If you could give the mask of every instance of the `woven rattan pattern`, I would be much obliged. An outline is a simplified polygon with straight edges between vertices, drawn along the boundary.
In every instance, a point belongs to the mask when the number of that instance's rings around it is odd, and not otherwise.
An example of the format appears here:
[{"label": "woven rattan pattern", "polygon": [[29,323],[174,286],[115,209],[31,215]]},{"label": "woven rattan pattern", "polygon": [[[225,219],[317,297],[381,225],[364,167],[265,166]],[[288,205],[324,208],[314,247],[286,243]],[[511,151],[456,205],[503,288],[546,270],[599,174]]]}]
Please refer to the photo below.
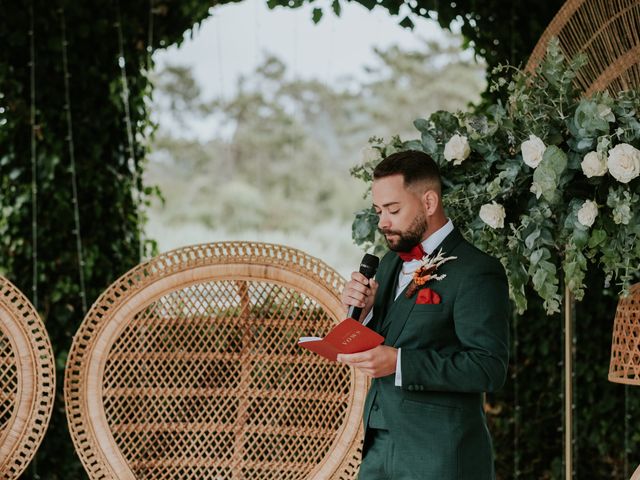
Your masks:
[{"label": "woven rattan pattern", "polygon": [[[344,282],[340,276],[320,261],[293,249],[269,244],[227,243],[189,247],[162,255],[132,270],[111,286],[93,306],[75,338],[69,358],[65,386],[69,424],[76,448],[91,478],[175,479],[179,478],[256,479],[355,478],[359,462],[361,438],[360,412],[352,407],[363,400],[367,382],[355,372],[297,347],[297,338],[311,334],[322,335],[341,318],[338,293]],[[110,454],[98,440],[83,404],[89,402],[87,358],[98,343],[104,343],[99,334],[114,312],[137,293],[153,288],[157,281],[178,275],[184,279],[130,311],[128,318],[105,351],[100,397],[108,429],[118,454]],[[335,302],[326,306],[314,295],[276,273],[283,272],[311,281],[314,290],[328,292]],[[190,272],[208,265],[221,267],[213,274],[195,279]],[[126,475],[110,464],[113,456],[120,456],[127,465]],[[248,275],[227,269],[248,265],[255,271]]]},{"label": "woven rattan pattern", "polygon": [[18,387],[18,375],[15,356],[9,338],[0,327],[0,423],[0,438],[1,438],[12,417],[15,405]]},{"label": "woven rattan pattern", "polygon": [[608,90],[612,95],[616,95],[619,91],[640,88],[640,0],[568,0],[556,15],[539,40],[527,64],[527,70],[533,71],[545,54],[548,42],[553,37],[557,37],[564,54],[570,59],[581,53],[586,53],[589,63],[579,72],[575,82],[577,87],[588,95],[598,91]]},{"label": "woven rattan pattern", "polygon": [[629,296],[620,298],[617,308],[614,322],[610,368],[608,377],[610,381],[615,382],[634,385],[640,385],[640,282],[631,287]]},{"label": "woven rattan pattern", "polygon": [[5,278],[0,275],[0,479],[17,479],[27,466],[38,448],[45,432],[51,415],[55,393],[55,375],[52,349],[44,326],[33,306],[23,294]]}]

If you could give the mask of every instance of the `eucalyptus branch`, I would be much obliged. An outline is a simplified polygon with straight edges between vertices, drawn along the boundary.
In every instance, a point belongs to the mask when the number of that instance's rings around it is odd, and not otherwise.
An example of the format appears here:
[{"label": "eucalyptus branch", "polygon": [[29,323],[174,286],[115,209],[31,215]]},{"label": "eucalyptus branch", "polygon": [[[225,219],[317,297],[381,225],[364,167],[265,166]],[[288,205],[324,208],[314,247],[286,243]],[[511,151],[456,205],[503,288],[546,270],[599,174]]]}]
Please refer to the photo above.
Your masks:
[{"label": "eucalyptus branch", "polygon": [[[640,133],[633,122],[626,120],[637,102],[631,94],[625,93],[614,99],[597,95],[589,99],[576,96],[572,86],[578,63],[565,64],[556,41],[550,47],[546,61],[542,62],[534,78],[518,70],[507,87],[509,98],[506,108],[487,115],[439,112],[421,123],[423,136],[427,132],[433,140],[430,153],[440,162],[442,177],[453,187],[444,196],[447,213],[479,246],[501,259],[507,266],[511,294],[520,313],[526,308],[525,285],[529,282],[541,298],[548,313],[557,312],[561,301],[559,276],[561,269],[569,287],[579,300],[583,295],[585,274],[589,263],[601,268],[609,279],[615,277],[626,291],[640,262],[640,251],[632,244],[635,238],[626,225],[640,222],[640,194],[639,171],[624,169],[623,165],[635,165],[635,160],[616,159],[613,150],[623,141],[629,142],[618,155],[640,155]],[[608,157],[604,173],[591,174],[596,167],[585,166],[587,148],[593,148],[597,137],[597,153]],[[602,102],[619,116],[602,117]],[[576,171],[569,161],[582,157],[580,170]],[[468,150],[449,145],[455,135],[458,147],[466,143]],[[472,168],[466,163],[474,148]],[[370,232],[366,227],[354,231]],[[487,154],[486,161],[477,160]],[[505,71],[517,69],[505,66]],[[524,142],[528,142],[526,155]]]}]

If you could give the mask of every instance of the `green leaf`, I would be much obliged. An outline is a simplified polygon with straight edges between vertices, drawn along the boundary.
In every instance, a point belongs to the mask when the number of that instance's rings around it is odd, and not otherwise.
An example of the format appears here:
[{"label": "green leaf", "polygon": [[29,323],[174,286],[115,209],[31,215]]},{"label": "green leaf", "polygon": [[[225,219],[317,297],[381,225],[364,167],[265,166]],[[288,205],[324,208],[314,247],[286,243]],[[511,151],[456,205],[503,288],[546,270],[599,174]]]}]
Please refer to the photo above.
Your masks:
[{"label": "green leaf", "polygon": [[583,248],[587,245],[588,239],[588,233],[586,229],[580,224],[580,228],[576,228],[573,233],[573,242],[579,249]]},{"label": "green leaf", "polygon": [[532,249],[535,245],[535,241],[539,238],[541,233],[540,229],[536,229],[530,234],[526,237],[525,241],[525,245],[528,249]]},{"label": "green leaf", "polygon": [[332,4],[332,8],[335,14],[335,15],[339,17],[341,14],[341,5],[339,1],[340,0],[333,0]]},{"label": "green leaf", "polygon": [[593,144],[595,139],[591,138],[584,138],[579,141],[577,145],[577,149],[581,151],[586,151],[592,149]]},{"label": "green leaf", "polygon": [[422,146],[425,152],[433,156],[437,151],[437,143],[434,137],[430,133],[423,133],[421,138],[422,142]]},{"label": "green leaf", "polygon": [[357,2],[361,4],[369,10],[373,10],[373,8],[377,6],[377,4],[376,0],[358,0],[359,1]]},{"label": "green leaf", "polygon": [[414,22],[408,17],[410,16],[406,16],[400,23],[400,27],[401,26],[405,28],[412,29],[414,28]]},{"label": "green leaf", "polygon": [[429,121],[423,118],[419,118],[415,120],[414,120],[413,124],[416,129],[422,132],[425,132],[429,129],[430,125]]},{"label": "green leaf", "polygon": [[323,15],[323,10],[320,8],[314,8],[312,14],[312,19],[315,25],[316,24],[321,20],[321,19]]},{"label": "green leaf", "polygon": [[552,146],[547,147],[544,153],[542,161],[540,165],[544,167],[552,170],[556,175],[558,177],[563,173],[567,166],[567,157],[565,153],[561,149],[554,145],[550,145]]},{"label": "green leaf", "polygon": [[403,147],[404,149],[409,150],[422,150],[423,146],[421,142],[416,140],[412,140],[410,141],[404,142]]},{"label": "green leaf", "polygon": [[544,285],[546,281],[548,274],[545,270],[541,269],[537,269],[532,279],[533,284],[535,289],[539,292],[542,291]]},{"label": "green leaf", "polygon": [[534,251],[533,251],[530,258],[530,262],[532,266],[536,266],[540,261],[542,259],[546,256],[545,255],[546,253],[548,257],[548,251],[545,249],[538,249]]},{"label": "green leaf", "polygon": [[430,116],[429,120],[434,124],[438,126],[438,128],[446,131],[452,133],[459,129],[459,122],[456,116],[449,112],[440,110],[435,112]]},{"label": "green leaf", "polygon": [[604,230],[600,229],[594,229],[591,233],[588,243],[589,248],[594,248],[601,244],[606,240],[607,234]]},{"label": "green leaf", "polygon": [[352,238],[357,245],[362,245],[367,242],[374,242],[377,229],[377,222],[378,218],[373,209],[374,208],[369,208],[358,211],[356,214],[352,224]]},{"label": "green leaf", "polygon": [[567,167],[567,156],[561,149],[554,145],[550,145],[546,149],[540,163],[533,173],[533,181],[538,187],[540,193],[547,201],[553,204],[558,203],[561,197],[557,189],[559,183],[560,177]]}]

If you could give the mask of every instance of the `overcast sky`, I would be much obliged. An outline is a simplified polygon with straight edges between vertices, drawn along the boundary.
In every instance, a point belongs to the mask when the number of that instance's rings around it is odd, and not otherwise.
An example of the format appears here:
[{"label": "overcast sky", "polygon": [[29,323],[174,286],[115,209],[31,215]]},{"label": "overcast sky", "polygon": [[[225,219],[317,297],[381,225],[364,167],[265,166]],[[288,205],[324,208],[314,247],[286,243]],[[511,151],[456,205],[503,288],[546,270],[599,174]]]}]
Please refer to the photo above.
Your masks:
[{"label": "overcast sky", "polygon": [[[154,53],[157,69],[168,63],[192,66],[206,98],[234,95],[237,76],[250,73],[261,61],[266,53],[272,53],[284,61],[292,75],[302,77],[314,77],[330,83],[346,75],[355,76],[362,74],[364,65],[373,65],[373,47],[387,47],[396,44],[407,49],[420,47],[423,39],[430,39],[443,36],[437,22],[419,17],[414,19],[416,26],[413,31],[402,28],[397,24],[405,15],[402,9],[399,17],[391,17],[386,9],[376,8],[371,12],[358,3],[342,2],[342,14],[338,18],[330,8],[330,2],[318,1],[296,9],[278,8],[269,11],[265,0],[244,0],[239,3],[225,4],[212,9],[213,15],[202,23],[179,48],[174,46]],[[324,7],[324,15],[319,24],[312,23],[312,11],[314,7]]]}]

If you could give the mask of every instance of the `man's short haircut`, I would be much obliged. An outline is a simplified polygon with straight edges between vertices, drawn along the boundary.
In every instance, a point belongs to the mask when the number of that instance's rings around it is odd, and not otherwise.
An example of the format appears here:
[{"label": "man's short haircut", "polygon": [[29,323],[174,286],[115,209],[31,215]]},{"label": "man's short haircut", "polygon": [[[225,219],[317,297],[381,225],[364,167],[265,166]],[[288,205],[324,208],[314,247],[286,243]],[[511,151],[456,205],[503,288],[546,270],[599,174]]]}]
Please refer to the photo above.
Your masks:
[{"label": "man's short haircut", "polygon": [[402,175],[406,189],[420,183],[424,184],[429,188],[441,193],[441,179],[438,167],[435,161],[427,154],[420,151],[410,150],[392,154],[381,161],[374,170],[373,175],[374,180],[398,174]]}]

